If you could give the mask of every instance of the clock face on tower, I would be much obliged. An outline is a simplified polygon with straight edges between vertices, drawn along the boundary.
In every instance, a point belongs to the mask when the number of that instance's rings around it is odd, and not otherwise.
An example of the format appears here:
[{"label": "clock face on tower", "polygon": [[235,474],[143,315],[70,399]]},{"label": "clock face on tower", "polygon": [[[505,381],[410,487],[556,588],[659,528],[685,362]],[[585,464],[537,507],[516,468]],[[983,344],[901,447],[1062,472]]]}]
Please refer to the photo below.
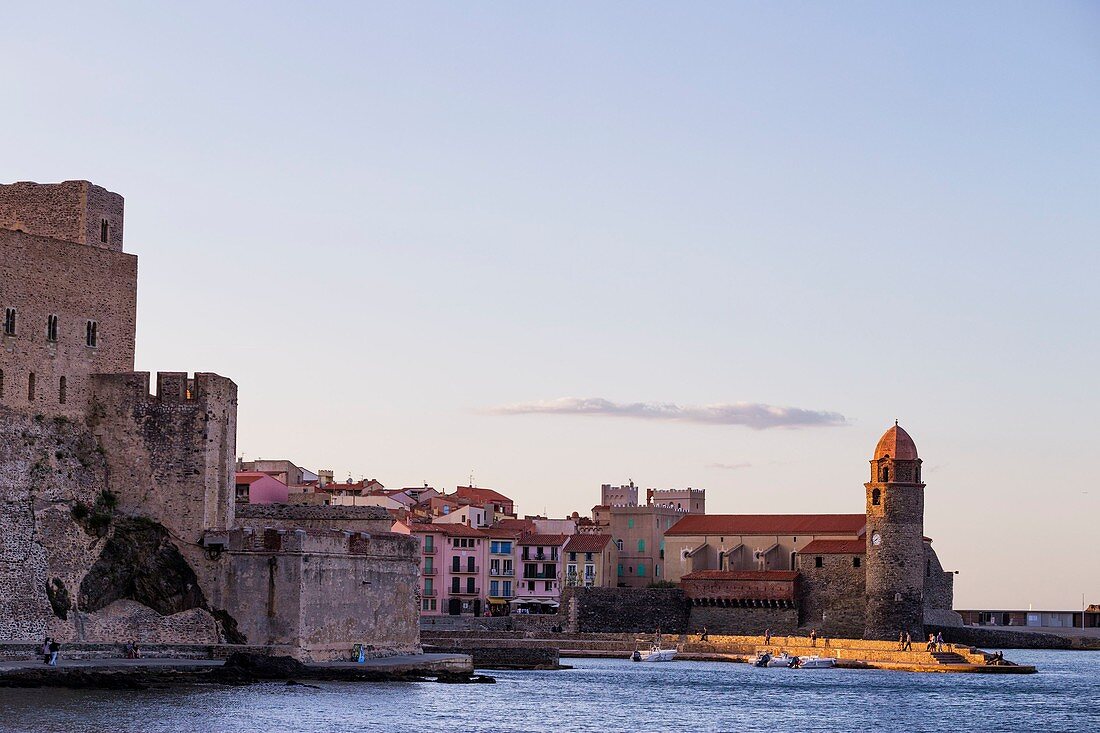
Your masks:
[{"label": "clock face on tower", "polygon": [[874,532],[871,538],[873,546],[880,546],[882,543],[882,537],[878,532]]}]

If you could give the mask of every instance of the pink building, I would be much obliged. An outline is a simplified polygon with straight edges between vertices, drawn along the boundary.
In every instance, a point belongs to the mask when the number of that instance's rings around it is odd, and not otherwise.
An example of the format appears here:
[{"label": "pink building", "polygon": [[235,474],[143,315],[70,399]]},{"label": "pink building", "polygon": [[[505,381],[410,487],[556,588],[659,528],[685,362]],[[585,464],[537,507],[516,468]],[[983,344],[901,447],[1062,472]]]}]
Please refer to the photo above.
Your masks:
[{"label": "pink building", "polygon": [[408,532],[420,538],[422,555],[421,578],[421,615],[485,615],[489,612],[486,597],[488,591],[486,554],[489,542],[483,532],[460,523],[450,524],[415,524],[408,526],[398,523],[393,530],[399,532]]},{"label": "pink building", "polygon": [[262,504],[287,503],[289,495],[289,489],[285,483],[263,472],[237,472],[235,481],[236,487],[236,501],[241,503]]},{"label": "pink building", "polygon": [[523,574],[512,605],[517,609],[524,609],[534,613],[553,613],[559,607],[562,583],[561,566],[563,548],[570,536],[564,535],[524,534],[518,540],[519,560]]}]

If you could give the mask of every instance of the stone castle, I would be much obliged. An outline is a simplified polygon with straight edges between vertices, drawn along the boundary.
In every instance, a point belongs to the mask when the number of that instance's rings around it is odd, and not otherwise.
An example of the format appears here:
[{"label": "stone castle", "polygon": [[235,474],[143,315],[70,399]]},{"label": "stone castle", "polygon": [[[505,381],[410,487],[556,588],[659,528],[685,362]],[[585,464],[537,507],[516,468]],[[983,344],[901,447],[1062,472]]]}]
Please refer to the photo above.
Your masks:
[{"label": "stone castle", "polygon": [[392,533],[384,510],[365,518],[361,507],[313,509],[307,521],[296,521],[294,511],[235,517],[234,487],[237,387],[232,380],[211,373],[135,373],[137,258],[123,250],[124,198],[86,181],[0,185],[0,411],[0,640],[39,641],[46,633],[63,641],[230,642],[284,648],[303,658],[347,657],[354,643],[367,644],[379,653],[418,649],[416,592],[419,556],[414,541]]}]

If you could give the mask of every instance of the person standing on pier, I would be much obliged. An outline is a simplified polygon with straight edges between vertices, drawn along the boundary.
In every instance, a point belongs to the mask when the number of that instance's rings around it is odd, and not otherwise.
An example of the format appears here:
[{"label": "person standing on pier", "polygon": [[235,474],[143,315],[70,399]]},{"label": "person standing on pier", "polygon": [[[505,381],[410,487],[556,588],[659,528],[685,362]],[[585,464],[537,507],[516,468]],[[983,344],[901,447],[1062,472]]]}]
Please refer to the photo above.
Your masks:
[{"label": "person standing on pier", "polygon": [[764,643],[766,646],[771,644],[771,640],[772,636],[770,628],[765,630],[764,635]]},{"label": "person standing on pier", "polygon": [[810,636],[811,646],[816,648],[816,644],[817,636],[816,629],[811,629]]},{"label": "person standing on pier", "polygon": [[60,646],[56,640],[51,640],[49,644],[49,666],[57,666],[58,657]]},{"label": "person standing on pier", "polygon": [[50,658],[50,643],[51,639],[47,636],[41,646],[40,651],[43,657],[43,664],[49,664]]},{"label": "person standing on pier", "polygon": [[904,632],[904,643],[902,649],[904,651],[912,651],[912,640],[910,632]]},{"label": "person standing on pier", "polygon": [[899,651],[904,650],[905,642],[905,635],[904,631],[899,631],[899,636],[898,647]]}]

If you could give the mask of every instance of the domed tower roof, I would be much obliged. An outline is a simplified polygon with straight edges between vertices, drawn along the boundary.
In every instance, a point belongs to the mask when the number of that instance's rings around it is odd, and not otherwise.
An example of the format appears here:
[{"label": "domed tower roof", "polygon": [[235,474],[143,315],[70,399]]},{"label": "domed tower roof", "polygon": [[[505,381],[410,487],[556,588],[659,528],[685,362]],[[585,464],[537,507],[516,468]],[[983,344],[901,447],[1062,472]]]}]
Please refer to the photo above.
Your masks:
[{"label": "domed tower roof", "polygon": [[879,440],[875,450],[874,461],[887,456],[897,460],[918,460],[917,449],[913,440],[905,430],[895,422],[895,426],[890,427]]}]

